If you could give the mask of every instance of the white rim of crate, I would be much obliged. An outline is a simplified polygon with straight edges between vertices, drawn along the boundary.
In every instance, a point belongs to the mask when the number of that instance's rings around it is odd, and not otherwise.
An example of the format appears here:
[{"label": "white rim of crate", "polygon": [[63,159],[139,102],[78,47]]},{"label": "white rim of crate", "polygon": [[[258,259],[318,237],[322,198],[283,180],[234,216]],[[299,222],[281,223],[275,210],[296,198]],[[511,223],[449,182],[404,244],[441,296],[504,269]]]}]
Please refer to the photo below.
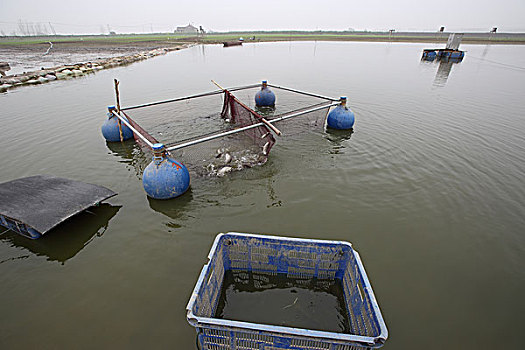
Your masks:
[{"label": "white rim of crate", "polygon": [[[190,324],[195,327],[205,327],[208,325],[224,326],[234,328],[241,330],[261,331],[261,330],[272,333],[282,333],[302,337],[317,337],[329,340],[350,341],[365,344],[369,346],[378,345],[382,345],[388,337],[388,331],[377,302],[360,256],[358,252],[352,248],[352,244],[344,241],[324,240],[277,236],[234,232],[217,234],[211,249],[208,255],[208,261],[202,269],[187,306],[187,319]],[[299,328],[276,326],[263,324],[204,317],[194,315],[192,309],[212,258],[218,246],[220,239],[227,235],[271,239],[286,241],[306,242],[326,244],[341,244],[349,246],[355,255],[356,261],[361,275],[365,284],[363,289],[368,295],[377,318],[380,329],[380,335],[373,337],[363,336],[330,332],[311,330]]]}]

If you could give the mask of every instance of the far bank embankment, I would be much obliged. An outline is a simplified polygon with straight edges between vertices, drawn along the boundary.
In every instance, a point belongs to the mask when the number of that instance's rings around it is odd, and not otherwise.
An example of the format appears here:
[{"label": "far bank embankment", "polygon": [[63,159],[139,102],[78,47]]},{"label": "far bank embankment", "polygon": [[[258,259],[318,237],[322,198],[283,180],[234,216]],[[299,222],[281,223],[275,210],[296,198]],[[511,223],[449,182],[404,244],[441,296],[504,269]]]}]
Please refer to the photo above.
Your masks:
[{"label": "far bank embankment", "polygon": [[0,69],[4,70],[4,74],[0,79],[0,93],[17,87],[29,85],[43,84],[55,80],[67,79],[81,76],[105,69],[126,65],[187,47],[188,43],[172,43],[168,46],[159,48],[158,43],[143,43],[132,45],[106,45],[98,43],[79,41],[81,42],[53,43],[43,43],[8,45],[0,46]]}]

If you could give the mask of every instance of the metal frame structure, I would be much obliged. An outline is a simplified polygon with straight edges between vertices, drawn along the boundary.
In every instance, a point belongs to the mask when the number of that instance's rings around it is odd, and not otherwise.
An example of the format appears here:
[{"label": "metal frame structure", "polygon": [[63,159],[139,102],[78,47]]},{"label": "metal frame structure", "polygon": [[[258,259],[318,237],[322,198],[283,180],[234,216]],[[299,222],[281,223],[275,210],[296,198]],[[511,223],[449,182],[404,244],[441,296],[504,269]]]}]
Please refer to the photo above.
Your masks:
[{"label": "metal frame structure", "polygon": [[[285,87],[277,85],[267,84],[271,87],[326,100],[327,102],[312,106],[301,110],[297,110],[281,114],[267,120],[261,117],[261,122],[239,127],[226,131],[219,131],[211,133],[199,138],[190,140],[184,140],[171,146],[166,148],[167,152],[178,150],[190,146],[242,132],[251,129],[265,125],[269,126],[282,121],[309,113],[324,109],[328,112],[330,108],[340,104],[339,99],[329,97]],[[125,112],[131,110],[163,104],[188,100],[194,98],[203,97],[221,94],[227,91],[231,92],[253,88],[260,86],[259,84],[255,84],[216,90],[204,93],[166,100],[120,108],[119,104],[118,81],[115,80],[117,105],[117,108],[109,111],[122,123],[131,129],[136,136],[149,148],[153,149],[153,143],[129,122],[130,118]],[[255,111],[244,105],[244,107],[250,110],[253,114],[258,115]],[[270,127],[271,130],[279,136],[280,134]]]}]

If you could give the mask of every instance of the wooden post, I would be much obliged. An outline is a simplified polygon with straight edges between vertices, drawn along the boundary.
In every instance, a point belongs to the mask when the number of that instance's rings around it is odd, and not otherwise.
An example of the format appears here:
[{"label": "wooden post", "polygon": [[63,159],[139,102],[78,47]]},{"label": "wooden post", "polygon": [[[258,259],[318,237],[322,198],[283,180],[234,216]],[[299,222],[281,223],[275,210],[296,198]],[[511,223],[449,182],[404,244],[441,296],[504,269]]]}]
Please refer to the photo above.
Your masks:
[{"label": "wooden post", "polygon": [[[119,89],[118,90],[119,81],[116,79],[114,79],[115,88],[116,100],[117,113],[120,115],[120,108]],[[122,127],[120,119],[117,120],[117,121],[119,129],[120,137],[121,142],[125,141],[123,140]]]},{"label": "wooden post", "polygon": [[[282,135],[282,132],[273,125],[266,120],[266,119],[261,116],[259,116],[261,121],[277,135],[280,136]],[[227,89],[225,89],[213,80],[211,80],[213,84],[214,83],[220,89],[224,91],[227,91]],[[246,108],[248,107],[246,106],[238,101],[238,102]]]},{"label": "wooden post", "polygon": [[116,96],[116,100],[117,112],[120,113],[120,106],[119,91],[118,87],[119,85],[119,81],[116,79],[114,79],[115,89]]}]

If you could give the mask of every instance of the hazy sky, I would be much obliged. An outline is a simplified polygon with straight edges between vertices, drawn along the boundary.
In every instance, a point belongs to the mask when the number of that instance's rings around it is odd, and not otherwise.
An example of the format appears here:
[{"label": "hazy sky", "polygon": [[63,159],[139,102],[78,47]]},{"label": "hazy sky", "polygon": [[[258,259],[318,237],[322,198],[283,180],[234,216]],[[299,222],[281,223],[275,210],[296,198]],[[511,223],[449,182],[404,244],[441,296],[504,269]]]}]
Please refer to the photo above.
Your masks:
[{"label": "hazy sky", "polygon": [[351,28],[358,30],[413,30],[434,31],[444,25],[447,31],[488,31],[493,27],[498,27],[498,31],[525,31],[525,0],[448,0],[426,1],[396,0],[387,1],[371,0],[315,0],[267,1],[213,0],[90,0],[86,1],[70,0],[0,0],[0,29],[4,34],[20,33],[19,21],[32,24],[34,29],[49,33],[54,29],[58,34],[75,33],[108,33],[108,26],[117,33],[134,32],[162,32],[173,31],[175,27],[191,23],[196,26],[202,25],[206,30],[222,31],[235,30],[345,30]]}]

